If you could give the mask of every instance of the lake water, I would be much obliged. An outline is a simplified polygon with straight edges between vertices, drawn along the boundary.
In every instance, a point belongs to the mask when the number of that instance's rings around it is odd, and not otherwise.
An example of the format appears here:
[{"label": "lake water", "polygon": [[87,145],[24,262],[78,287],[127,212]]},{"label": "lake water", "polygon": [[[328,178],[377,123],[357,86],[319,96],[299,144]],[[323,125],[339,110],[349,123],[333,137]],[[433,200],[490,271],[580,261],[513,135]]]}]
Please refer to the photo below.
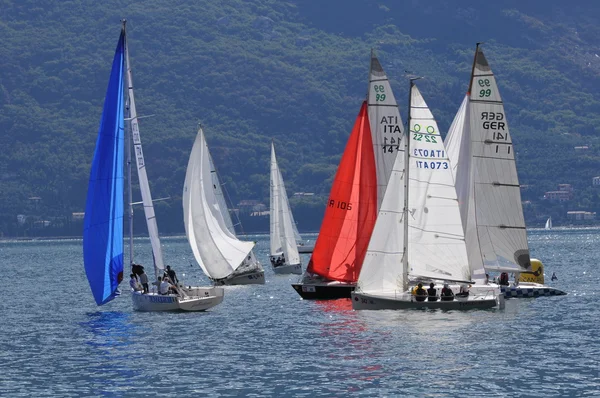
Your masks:
[{"label": "lake water", "polygon": [[[426,311],[353,311],[349,300],[318,302],[301,300],[289,285],[298,277],[276,276],[266,267],[266,285],[227,287],[224,302],[206,313],[143,313],[133,312],[126,279],[122,285],[124,294],[103,307],[95,306],[82,266],[81,241],[0,242],[0,258],[4,279],[0,307],[0,396],[149,396],[296,396],[300,397],[333,396],[510,396],[515,397],[600,396],[600,306],[598,301],[600,242],[600,230],[529,231],[532,255],[544,261],[547,277],[555,271],[559,279],[552,284],[568,292],[567,296],[532,299],[508,300],[505,310],[458,312]],[[187,284],[206,282],[184,238],[163,239],[166,260]],[[151,265],[149,240],[136,239],[137,261]],[[258,241],[257,256],[266,265],[268,236],[252,236]]]}]

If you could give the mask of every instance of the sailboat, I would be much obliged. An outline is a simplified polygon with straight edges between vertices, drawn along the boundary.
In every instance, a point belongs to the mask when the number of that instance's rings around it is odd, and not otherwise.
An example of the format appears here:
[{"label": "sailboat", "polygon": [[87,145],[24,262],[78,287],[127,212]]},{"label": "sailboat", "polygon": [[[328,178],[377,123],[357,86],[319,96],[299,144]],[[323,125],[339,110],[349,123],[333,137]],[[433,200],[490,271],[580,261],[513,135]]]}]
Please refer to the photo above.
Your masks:
[{"label": "sailboat", "polygon": [[553,218],[549,217],[546,222],[545,225],[545,230],[551,230],[552,228],[552,219]]},{"label": "sailboat", "polygon": [[[156,278],[164,269],[163,259],[150,189],[145,167],[134,97],[126,34],[126,21],[124,20],[112,67],[90,175],[84,222],[84,232],[83,247],[85,269],[96,303],[102,305],[113,299],[118,294],[118,285],[123,278],[123,229],[124,165],[125,161],[124,144],[124,128],[125,120],[129,121],[131,134],[127,139],[127,147],[129,214],[130,227],[129,232],[130,262],[133,266],[133,232],[132,223],[133,213],[131,171],[131,141],[135,149],[139,183],[153,254]],[[223,298],[223,291],[212,288],[195,288],[195,292],[185,291],[178,287],[178,294],[160,295],[156,293],[131,292],[134,309],[142,311],[168,311],[172,310],[203,311],[221,303]],[[125,119],[125,107],[129,112],[129,117]]]},{"label": "sailboat", "polygon": [[469,295],[451,300],[419,300],[409,291],[409,284],[418,282],[431,282],[435,288],[436,282],[455,282],[470,283],[471,278],[459,209],[449,160],[445,151],[437,124],[414,82],[411,78],[409,94],[408,135],[402,141],[404,149],[396,158],[359,277],[356,290],[352,294],[352,305],[355,310],[374,309],[432,308],[455,309],[491,308],[498,304],[498,296],[492,287],[486,295]]},{"label": "sailboat", "polygon": [[350,293],[354,290],[377,215],[397,153],[402,151],[400,144],[403,131],[401,117],[387,76],[373,50],[370,61],[369,82],[367,100],[362,106],[347,144],[334,179],[320,231],[306,272],[300,282],[291,286],[305,299],[327,299],[350,298]]},{"label": "sailboat", "polygon": [[190,156],[187,168],[183,193],[183,210],[186,235],[196,260],[206,275],[217,285],[265,284],[264,271],[253,253],[254,242],[241,241],[236,236],[216,170],[206,142],[202,127],[200,127],[196,136]]},{"label": "sailboat", "polygon": [[[488,289],[487,272],[493,271],[516,274],[524,282],[511,285],[504,279],[501,288],[506,297],[528,297],[567,294],[559,289],[543,286],[543,264],[530,258],[513,146],[502,102],[494,75],[478,43],[476,49],[468,91],[447,135],[445,143],[451,162],[466,240],[471,272],[476,284],[471,289]],[[540,283],[525,282],[533,277]]]},{"label": "sailboat", "polygon": [[297,246],[297,238],[294,220],[289,204],[288,199],[283,180],[277,161],[275,151],[274,144],[272,141],[271,146],[270,194],[270,261],[276,274],[302,274],[302,268],[299,254]]}]

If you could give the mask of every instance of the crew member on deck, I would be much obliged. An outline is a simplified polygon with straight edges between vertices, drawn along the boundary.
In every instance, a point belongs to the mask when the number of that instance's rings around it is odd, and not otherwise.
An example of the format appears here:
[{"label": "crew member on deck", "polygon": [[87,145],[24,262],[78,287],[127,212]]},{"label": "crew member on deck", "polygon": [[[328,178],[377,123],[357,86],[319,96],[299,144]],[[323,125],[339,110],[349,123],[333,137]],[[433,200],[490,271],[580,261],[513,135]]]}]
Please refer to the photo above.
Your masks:
[{"label": "crew member on deck", "polygon": [[454,294],[447,283],[446,283],[442,289],[441,294],[441,300],[444,301],[453,301],[454,299]]},{"label": "crew member on deck", "polygon": [[427,289],[428,297],[428,301],[437,301],[438,297],[437,296],[437,291],[434,286],[436,285],[432,282],[431,281],[429,289]]},{"label": "crew member on deck", "polygon": [[427,297],[427,293],[423,287],[422,283],[418,283],[417,288],[415,291],[416,300],[419,301],[425,301],[426,297]]},{"label": "crew member on deck", "polygon": [[142,291],[143,289],[137,279],[135,274],[131,273],[133,274],[130,274],[130,278],[131,278],[129,282],[130,286],[133,291]]}]

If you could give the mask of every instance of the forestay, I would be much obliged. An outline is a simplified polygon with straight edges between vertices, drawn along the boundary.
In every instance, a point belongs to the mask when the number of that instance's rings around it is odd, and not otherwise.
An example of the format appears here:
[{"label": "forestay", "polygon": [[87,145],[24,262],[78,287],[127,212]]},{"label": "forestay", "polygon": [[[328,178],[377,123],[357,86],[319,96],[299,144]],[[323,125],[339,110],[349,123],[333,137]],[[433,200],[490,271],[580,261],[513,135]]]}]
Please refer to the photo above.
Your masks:
[{"label": "forestay", "polygon": [[300,261],[295,234],[294,235],[293,219],[286,192],[282,176],[278,166],[273,142],[271,148],[270,194],[270,254],[275,255],[283,253],[287,264],[299,264]]},{"label": "forestay", "polygon": [[231,234],[226,225],[223,216],[227,210],[221,208],[215,192],[219,186],[218,179],[214,175],[209,152],[202,129],[199,129],[191,153],[187,169],[183,195],[183,203],[184,221],[187,237],[197,262],[209,278],[218,279],[225,278],[234,272],[251,253],[254,243],[241,241]]},{"label": "forestay", "polygon": [[512,142],[508,127],[503,104],[494,76],[483,53],[478,46],[476,54],[470,91],[470,106],[469,113],[474,185],[473,195],[478,238],[484,265],[487,270],[528,270],[531,266],[517,173]]},{"label": "forestay", "polygon": [[90,174],[84,220],[83,245],[84,267],[95,300],[98,305],[105,304],[114,298],[119,284],[123,277],[123,243],[124,147],[124,52],[125,30],[123,29],[115,52],[93,159]]},{"label": "forestay", "polygon": [[369,75],[368,109],[377,176],[377,187],[378,209],[381,204],[395,160],[397,153],[404,150],[402,141],[403,133],[403,124],[396,101],[387,76],[372,50]]},{"label": "forestay", "polygon": [[164,263],[156,219],[150,188],[145,165],[140,135],[134,95],[131,69],[129,59],[128,46],[125,51],[126,55],[125,59],[126,63],[129,106],[129,114],[134,153],[137,168],[139,184],[147,227],[152,249],[155,267],[159,270],[164,270]]}]

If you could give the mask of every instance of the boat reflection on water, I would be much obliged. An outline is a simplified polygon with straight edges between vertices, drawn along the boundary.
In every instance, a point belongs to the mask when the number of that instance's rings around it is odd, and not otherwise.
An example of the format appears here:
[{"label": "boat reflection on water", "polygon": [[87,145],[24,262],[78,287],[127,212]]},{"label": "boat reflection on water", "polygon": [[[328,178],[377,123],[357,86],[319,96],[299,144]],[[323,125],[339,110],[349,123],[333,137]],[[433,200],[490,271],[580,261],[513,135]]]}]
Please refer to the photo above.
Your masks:
[{"label": "boat reflection on water", "polygon": [[87,347],[86,352],[86,370],[90,376],[89,385],[102,386],[101,390],[112,391],[116,388],[122,389],[130,388],[130,381],[138,376],[140,371],[129,366],[129,359],[137,357],[135,345],[137,326],[131,322],[131,314],[113,311],[111,312],[95,312],[87,313],[88,320],[80,323],[84,331],[85,343]]}]

